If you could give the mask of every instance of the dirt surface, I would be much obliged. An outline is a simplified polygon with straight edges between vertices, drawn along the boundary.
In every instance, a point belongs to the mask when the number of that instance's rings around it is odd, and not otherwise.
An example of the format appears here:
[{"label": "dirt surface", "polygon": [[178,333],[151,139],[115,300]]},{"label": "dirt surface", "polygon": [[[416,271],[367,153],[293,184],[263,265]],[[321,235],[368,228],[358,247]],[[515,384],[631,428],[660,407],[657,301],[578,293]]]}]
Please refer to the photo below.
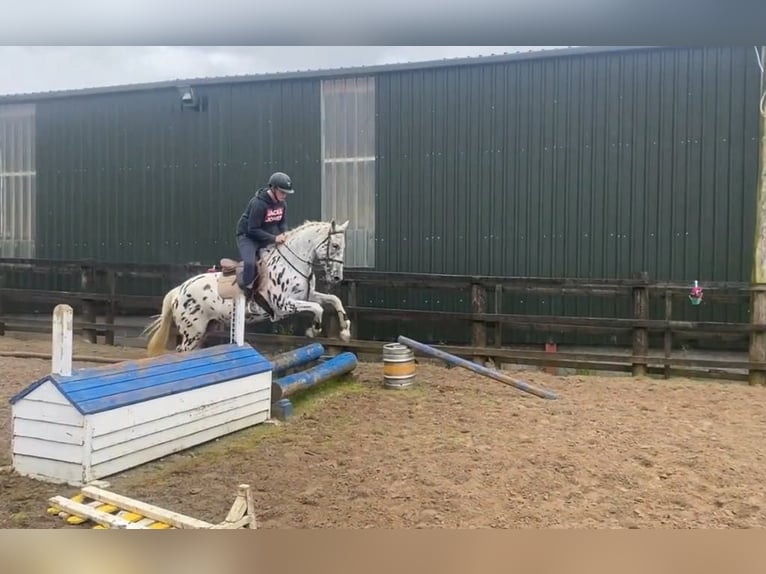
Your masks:
[{"label": "dirt surface", "polygon": [[[295,417],[278,426],[261,425],[106,479],[116,492],[211,521],[222,521],[241,481],[253,485],[260,528],[541,527],[643,528],[648,527],[766,527],[763,438],[766,434],[765,389],[730,383],[577,376],[557,377],[538,372],[519,373],[526,381],[558,392],[559,400],[545,401],[458,368],[419,364],[417,387],[403,392],[383,389],[381,364],[360,364],[351,379],[319,388],[296,403]],[[0,474],[0,525],[4,528],[74,528],[46,514],[48,496],[73,494],[77,489],[37,482],[7,472]],[[49,361],[0,357],[0,466],[10,464],[11,420],[7,398],[50,370]],[[76,353],[138,357],[141,349],[119,349],[77,343]],[[48,340],[21,342],[24,350],[49,351]],[[8,350],[19,341],[0,336],[0,351]]]}]

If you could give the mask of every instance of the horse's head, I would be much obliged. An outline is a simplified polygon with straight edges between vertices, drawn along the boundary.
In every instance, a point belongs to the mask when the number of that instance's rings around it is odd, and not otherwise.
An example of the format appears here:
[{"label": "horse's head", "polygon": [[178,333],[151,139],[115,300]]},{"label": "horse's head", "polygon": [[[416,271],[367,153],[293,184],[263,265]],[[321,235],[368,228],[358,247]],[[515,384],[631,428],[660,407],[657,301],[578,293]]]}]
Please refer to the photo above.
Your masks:
[{"label": "horse's head", "polygon": [[315,253],[317,260],[321,261],[324,267],[327,281],[331,284],[336,284],[342,281],[344,265],[346,239],[345,232],[349,224],[348,220],[342,224],[337,224],[333,219],[330,224],[327,239],[319,244]]}]

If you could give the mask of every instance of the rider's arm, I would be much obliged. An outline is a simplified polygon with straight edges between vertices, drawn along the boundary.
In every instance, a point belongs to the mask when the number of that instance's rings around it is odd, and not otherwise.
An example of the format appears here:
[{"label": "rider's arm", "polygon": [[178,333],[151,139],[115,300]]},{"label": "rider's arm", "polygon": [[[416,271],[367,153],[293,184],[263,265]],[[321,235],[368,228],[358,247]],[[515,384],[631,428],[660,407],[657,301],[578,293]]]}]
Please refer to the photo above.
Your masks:
[{"label": "rider's arm", "polygon": [[286,233],[288,229],[287,224],[287,208],[285,205],[283,208],[283,216],[281,221],[278,226],[280,233]]},{"label": "rider's arm", "polygon": [[248,220],[248,230],[247,235],[252,239],[262,244],[270,244],[275,242],[276,238],[271,234],[261,228],[265,215],[263,206],[259,203],[256,203],[250,212]]}]

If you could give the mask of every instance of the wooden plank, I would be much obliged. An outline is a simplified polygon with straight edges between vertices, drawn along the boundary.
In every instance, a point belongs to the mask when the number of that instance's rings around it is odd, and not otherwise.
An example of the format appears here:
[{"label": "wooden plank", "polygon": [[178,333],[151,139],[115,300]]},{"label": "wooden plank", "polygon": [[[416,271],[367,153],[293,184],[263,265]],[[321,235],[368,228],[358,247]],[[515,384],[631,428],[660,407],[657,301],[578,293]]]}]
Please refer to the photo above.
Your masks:
[{"label": "wooden plank", "polygon": [[92,486],[85,486],[80,490],[83,494],[89,497],[102,502],[112,504],[129,511],[182,529],[204,529],[211,528],[213,524],[169,510]]},{"label": "wooden plank", "polygon": [[[84,301],[103,302],[111,302],[112,296],[108,293],[88,291],[40,290],[34,289],[4,288],[0,289],[0,295],[7,301],[13,301],[27,303],[33,302],[46,303],[80,303]],[[116,299],[120,306],[127,309],[139,307],[154,307],[161,306],[164,295],[139,295],[117,294]]]},{"label": "wooden plank", "polygon": [[209,528],[211,529],[238,529],[243,528],[251,524],[251,520],[249,516],[245,516],[233,522],[227,522],[225,521],[214,525]]},{"label": "wooden plank", "polygon": [[131,527],[133,523],[124,519],[102,511],[85,504],[73,501],[62,496],[54,496],[48,500],[52,505],[62,509],[71,515],[92,521],[96,523],[110,528],[121,529],[125,529]]},{"label": "wooden plank", "polygon": [[[542,351],[523,349],[485,347],[487,348],[475,348],[468,346],[442,345],[431,345],[435,348],[466,358],[478,355],[491,357],[508,362],[523,359],[530,359],[548,361],[552,364],[559,358],[571,361],[612,362],[629,365],[632,359],[630,354],[606,353],[569,352],[559,350],[555,354]],[[274,345],[297,347],[305,345],[307,340],[303,337],[289,335],[249,334],[246,341],[259,347]],[[672,358],[671,363],[679,365],[693,365],[728,368],[747,368],[749,364],[747,360],[737,361],[710,359],[682,358]],[[352,340],[346,343],[338,342],[334,343],[345,350],[377,354],[381,352],[382,346],[390,341]],[[661,355],[650,356],[650,360],[662,364],[664,359]],[[311,340],[325,345],[323,337]],[[759,365],[766,368],[766,362]],[[639,356],[634,360],[640,360]]]},{"label": "wooden plank", "polygon": [[766,332],[766,325],[751,325],[746,323],[701,322],[693,321],[673,321],[627,318],[591,317],[541,315],[506,314],[498,315],[494,314],[402,309],[396,309],[369,307],[355,307],[350,309],[362,315],[368,315],[381,319],[388,316],[404,321],[416,321],[427,319],[446,321],[451,320],[468,322],[481,321],[489,323],[499,322],[513,324],[515,328],[524,325],[544,327],[545,330],[557,327],[587,327],[598,328],[610,333],[614,329],[627,329],[642,328],[654,331],[663,331],[668,328],[681,331],[697,331],[706,330],[724,333],[746,333],[754,329]]}]

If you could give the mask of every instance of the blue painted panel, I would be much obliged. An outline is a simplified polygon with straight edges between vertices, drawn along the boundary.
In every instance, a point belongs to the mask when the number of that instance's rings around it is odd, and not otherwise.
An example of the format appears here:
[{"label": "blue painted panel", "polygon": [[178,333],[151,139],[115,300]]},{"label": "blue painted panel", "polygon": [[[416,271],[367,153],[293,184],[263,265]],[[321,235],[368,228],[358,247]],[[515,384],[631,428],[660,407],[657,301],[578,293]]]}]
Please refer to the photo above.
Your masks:
[{"label": "blue painted panel", "polygon": [[271,367],[271,362],[250,346],[239,347],[230,343],[184,354],[168,354],[161,357],[122,362],[117,364],[79,370],[68,377],[49,375],[31,385],[11,399],[11,403],[17,402],[47,380],[51,380],[65,397],[83,414],[93,414],[233,380],[269,371]]}]

